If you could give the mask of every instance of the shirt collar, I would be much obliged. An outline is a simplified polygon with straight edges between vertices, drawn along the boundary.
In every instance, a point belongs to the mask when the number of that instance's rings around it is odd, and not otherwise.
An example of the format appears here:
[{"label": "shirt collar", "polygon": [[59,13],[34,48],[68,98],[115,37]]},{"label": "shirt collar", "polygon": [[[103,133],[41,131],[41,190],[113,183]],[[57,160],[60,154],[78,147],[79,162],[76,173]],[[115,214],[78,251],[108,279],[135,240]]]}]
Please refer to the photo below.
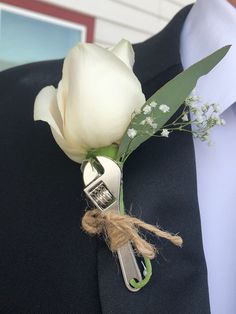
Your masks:
[{"label": "shirt collar", "polygon": [[201,97],[204,102],[212,102],[219,103],[223,113],[236,99],[236,89],[235,85],[236,79],[236,9],[229,3],[225,0],[197,0],[186,19],[181,35],[180,44],[180,52],[182,64],[184,69],[215,51],[225,45],[231,44],[232,46],[230,50],[223,60],[206,76],[200,79],[196,87],[197,94]]}]

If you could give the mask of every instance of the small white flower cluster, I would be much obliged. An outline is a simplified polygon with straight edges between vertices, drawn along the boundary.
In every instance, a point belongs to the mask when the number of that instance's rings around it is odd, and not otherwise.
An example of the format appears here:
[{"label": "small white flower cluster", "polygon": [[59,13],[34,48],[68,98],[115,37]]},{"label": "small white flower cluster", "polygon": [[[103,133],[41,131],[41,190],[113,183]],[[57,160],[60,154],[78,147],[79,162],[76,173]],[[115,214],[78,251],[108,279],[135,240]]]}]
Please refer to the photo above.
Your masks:
[{"label": "small white flower cluster", "polygon": [[153,101],[150,103],[150,105],[152,108],[156,108],[157,104],[157,102]]},{"label": "small white flower cluster", "polygon": [[[146,115],[150,113],[151,113],[151,112],[154,107],[155,109],[158,104],[154,101],[153,101],[148,105],[146,105],[143,109],[143,113]],[[166,113],[170,111],[170,107],[169,106],[165,104],[161,104],[160,106],[159,104],[159,110],[163,112],[164,113]]]},{"label": "small white flower cluster", "polygon": [[190,110],[192,117],[192,123],[194,127],[193,135],[197,138],[198,138],[202,141],[207,141],[210,146],[211,143],[209,130],[216,125],[223,126],[225,125],[225,120],[221,118],[220,117],[220,106],[217,104],[203,104],[201,107],[197,108],[192,105],[190,108]]},{"label": "small white flower cluster", "polygon": [[170,107],[169,106],[165,104],[161,104],[159,107],[160,111],[163,111],[161,112],[166,113],[170,111]]},{"label": "small white flower cluster", "polygon": [[151,117],[147,117],[139,123],[142,125],[145,125],[146,124],[150,126],[154,129],[156,129],[158,125],[159,124],[155,123],[153,118]]},{"label": "small white flower cluster", "polygon": [[194,106],[201,100],[199,96],[196,95],[196,93],[195,88],[185,100],[186,107],[187,106],[189,107]]},{"label": "small white flower cluster", "polygon": [[[138,126],[137,129],[131,128],[128,129],[127,134],[129,138],[133,139],[138,133],[143,134],[143,133],[152,135],[158,127],[158,123],[157,123],[155,118],[156,114],[156,110],[154,113],[153,111],[154,107],[155,109],[157,106],[161,113],[166,113],[170,111],[170,107],[168,105],[164,104],[158,105],[157,101],[151,101],[150,104],[145,105],[142,109],[142,113],[147,116],[138,124],[148,127],[144,130],[139,130]],[[163,132],[163,136],[168,137],[169,133],[169,131],[167,134],[167,130]]]},{"label": "small white flower cluster", "polygon": [[[198,138],[202,141],[206,141],[209,145],[211,144],[210,135],[210,129],[217,125],[221,125],[221,126],[225,125],[225,120],[220,118],[220,106],[217,104],[203,104],[201,107],[199,103],[201,98],[196,95],[194,91],[186,99],[184,108],[182,112],[179,117],[169,124],[164,126],[164,127],[160,132],[160,136],[164,137],[168,137],[170,133],[176,130],[182,131],[186,131],[192,133],[194,137]],[[188,127],[192,124],[193,126],[192,130]]]},{"label": "small white flower cluster", "polygon": [[151,113],[152,109],[153,108],[149,105],[146,105],[143,109],[143,113],[146,115],[150,113]]},{"label": "small white flower cluster", "polygon": [[190,121],[189,120],[188,116],[186,112],[185,111],[182,117],[182,121],[186,122]]},{"label": "small white flower cluster", "polygon": [[129,128],[131,129],[128,129],[127,133],[128,137],[132,139],[137,135],[137,131],[133,128]]},{"label": "small white flower cluster", "polygon": [[170,132],[168,129],[162,129],[161,136],[163,137],[167,137],[168,139]]},{"label": "small white flower cluster", "polygon": [[[193,92],[185,99],[183,110],[177,118],[169,124],[165,124],[159,131],[155,136],[159,136],[168,138],[170,134],[174,131],[184,131],[192,133],[194,137],[198,138],[202,141],[205,141],[211,144],[210,136],[209,132],[211,128],[217,125],[225,125],[225,121],[220,118],[220,106],[216,104],[204,104],[200,106],[200,98]],[[156,122],[157,110],[153,111],[154,108],[158,108],[159,113],[164,114],[170,112],[170,108],[167,104],[162,104],[158,105],[155,101],[150,102],[150,104],[145,105],[140,112],[146,116],[142,121],[138,123],[137,127],[128,129],[127,133],[128,137],[132,139],[139,134],[147,134],[151,136],[156,132],[158,125],[157,120]],[[139,124],[146,127],[144,128],[140,128]],[[192,125],[192,130],[190,126],[190,125]]]}]

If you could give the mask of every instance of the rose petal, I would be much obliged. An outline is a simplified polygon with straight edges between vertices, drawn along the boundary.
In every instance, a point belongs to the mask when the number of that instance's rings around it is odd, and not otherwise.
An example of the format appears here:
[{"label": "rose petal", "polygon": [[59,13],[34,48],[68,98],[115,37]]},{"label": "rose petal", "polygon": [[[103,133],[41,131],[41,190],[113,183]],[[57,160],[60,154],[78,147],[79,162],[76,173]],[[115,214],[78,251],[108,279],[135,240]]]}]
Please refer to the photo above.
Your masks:
[{"label": "rose petal", "polygon": [[58,84],[57,95],[57,105],[60,112],[62,118],[63,124],[64,126],[64,117],[65,113],[66,99],[64,93],[63,88],[61,88],[62,82],[61,80]]},{"label": "rose petal", "polygon": [[46,122],[50,125],[53,136],[55,140],[60,147],[66,154],[68,157],[76,162],[81,163],[85,157],[86,151],[79,147],[75,147],[71,146],[69,142],[66,141],[63,135],[63,124],[60,112],[58,108],[57,101],[58,96],[63,105],[63,100],[58,95],[57,90],[52,86],[47,86],[40,91],[35,100],[34,109],[34,120],[41,120]]},{"label": "rose petal", "polygon": [[59,136],[63,137],[62,132],[63,125],[62,120],[57,104],[57,93],[56,89],[52,86],[47,86],[40,91],[35,100],[34,107],[34,120],[41,120],[46,122],[57,132]]},{"label": "rose petal", "polygon": [[114,46],[115,47],[110,48],[110,51],[114,54],[121,60],[131,69],[133,68],[135,57],[133,48],[130,42],[124,39],[121,39],[119,43]]}]

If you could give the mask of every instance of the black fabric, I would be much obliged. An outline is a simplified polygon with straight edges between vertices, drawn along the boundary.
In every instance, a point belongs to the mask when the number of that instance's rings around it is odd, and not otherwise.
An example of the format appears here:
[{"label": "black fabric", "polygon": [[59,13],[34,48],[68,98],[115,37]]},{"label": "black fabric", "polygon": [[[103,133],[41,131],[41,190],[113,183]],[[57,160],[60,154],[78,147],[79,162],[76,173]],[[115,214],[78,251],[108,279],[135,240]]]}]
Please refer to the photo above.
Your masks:
[{"label": "black fabric", "polygon": [[[33,106],[35,97],[41,88],[47,85],[57,86],[60,79],[63,60],[57,60],[26,65],[5,71],[0,74],[1,101],[0,106],[0,142],[1,146],[0,163],[0,290],[0,314],[34,313],[53,314],[61,313],[74,314],[148,313],[169,314],[210,314],[208,296],[207,273],[202,245],[201,230],[196,189],[196,175],[192,137],[183,133],[176,133],[168,139],[151,139],[140,147],[128,160],[124,170],[125,200],[128,209],[132,204],[132,213],[148,222],[160,224],[163,228],[173,232],[180,232],[184,239],[184,245],[182,249],[177,248],[167,242],[149,238],[161,249],[158,257],[153,263],[153,274],[150,284],[138,293],[131,293],[124,286],[117,261],[107,248],[102,239],[91,238],[83,233],[80,228],[80,222],[86,206],[82,193],[83,187],[79,166],[66,157],[54,141],[50,129],[44,122],[33,122]],[[134,46],[136,56],[135,71],[142,83],[144,92],[147,98],[170,79],[182,70],[179,54],[179,37],[183,23],[191,7],[185,7],[161,33],[143,43]]]}]

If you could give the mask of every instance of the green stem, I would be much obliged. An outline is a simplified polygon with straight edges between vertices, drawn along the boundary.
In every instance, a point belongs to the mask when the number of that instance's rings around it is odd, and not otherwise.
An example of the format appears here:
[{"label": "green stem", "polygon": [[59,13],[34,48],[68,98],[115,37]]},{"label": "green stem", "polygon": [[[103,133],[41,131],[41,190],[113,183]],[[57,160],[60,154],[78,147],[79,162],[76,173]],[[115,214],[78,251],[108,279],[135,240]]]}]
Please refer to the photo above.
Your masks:
[{"label": "green stem", "polygon": [[120,213],[121,215],[125,215],[125,211],[124,200],[123,183],[121,181],[120,192]]},{"label": "green stem", "polygon": [[146,269],[146,274],[144,278],[140,281],[138,283],[135,279],[131,279],[130,282],[131,286],[132,286],[137,289],[140,289],[144,287],[149,281],[152,275],[152,267],[150,259],[144,256],[144,261]]},{"label": "green stem", "polygon": [[[120,167],[122,172],[124,160],[120,161],[122,162],[117,161],[118,146],[117,144],[113,144],[109,146],[96,149],[91,149],[88,153],[86,157],[88,159],[95,159],[97,155],[98,156],[103,156],[111,158],[111,159],[116,161]],[[146,273],[144,277],[141,281],[137,282],[134,278],[130,280],[130,284],[135,288],[140,289],[146,285],[149,281],[152,275],[152,267],[150,259],[144,256],[143,256],[146,269]],[[125,215],[124,195],[123,188],[123,184],[121,179],[120,194],[119,204],[120,206],[120,213],[121,215]]]},{"label": "green stem", "polygon": [[103,156],[111,158],[112,160],[116,160],[119,147],[117,144],[112,144],[112,145],[104,147],[102,147],[94,149],[90,149],[87,154],[86,159],[92,159],[96,157],[97,156]]}]

